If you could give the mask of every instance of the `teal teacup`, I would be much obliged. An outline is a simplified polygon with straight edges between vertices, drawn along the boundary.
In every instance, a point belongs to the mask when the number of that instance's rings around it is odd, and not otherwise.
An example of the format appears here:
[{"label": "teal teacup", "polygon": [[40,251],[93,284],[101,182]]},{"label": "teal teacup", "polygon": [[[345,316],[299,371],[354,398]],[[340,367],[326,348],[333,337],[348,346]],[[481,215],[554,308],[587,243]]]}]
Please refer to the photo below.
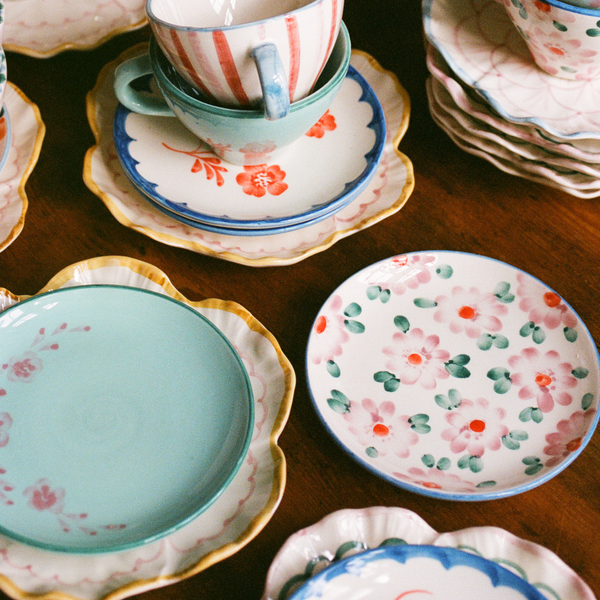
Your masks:
[{"label": "teal teacup", "polygon": [[[327,111],[340,89],[348,70],[351,53],[350,37],[343,22],[339,34],[329,59],[312,93],[303,99],[291,104],[289,112],[285,117],[275,120],[266,119],[263,110],[225,108],[204,102],[199,95],[176,71],[161,51],[155,40],[151,39],[148,53],[131,59],[120,65],[115,72],[114,86],[117,97],[121,103],[134,112],[148,115],[177,117],[189,130],[209,145],[221,159],[240,165],[266,164],[277,156],[288,146],[307,132]],[[163,97],[152,96],[136,89],[134,83],[139,77],[153,74]]]}]

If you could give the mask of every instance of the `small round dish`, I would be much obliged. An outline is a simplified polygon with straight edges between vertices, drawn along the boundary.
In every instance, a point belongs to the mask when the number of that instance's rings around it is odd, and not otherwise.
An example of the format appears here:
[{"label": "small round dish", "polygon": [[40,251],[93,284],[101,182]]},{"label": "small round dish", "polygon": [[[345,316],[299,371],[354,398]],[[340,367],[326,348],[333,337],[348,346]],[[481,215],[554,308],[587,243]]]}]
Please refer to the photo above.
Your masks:
[{"label": "small round dish", "polygon": [[546,600],[544,595],[523,579],[496,563],[476,555],[453,548],[422,545],[391,545],[385,547],[367,550],[356,555],[336,562],[308,580],[291,596],[289,600],[340,600],[360,600],[366,598],[375,598],[382,600],[441,598],[452,600]]},{"label": "small round dish", "polygon": [[[119,104],[115,113],[114,130],[115,145],[124,171],[136,188],[159,207],[165,209],[175,218],[211,226],[213,231],[244,235],[246,230],[255,229],[275,233],[278,228],[317,222],[342,209],[363,191],[375,173],[383,151],[386,135],[385,120],[381,106],[373,90],[359,72],[351,66],[340,91],[329,110],[303,137],[290,146],[274,165],[238,166],[221,160],[202,142],[174,118],[139,115]],[[319,177],[310,176],[321,172]]]},{"label": "small round dish", "polygon": [[207,509],[224,491],[244,460],[253,427],[253,397],[247,372],[230,342],[210,321],[185,304],[154,292],[119,286],[83,286],[56,290],[27,299],[0,314],[0,456],[2,467],[2,490],[0,506],[0,532],[21,542],[48,550],[77,553],[111,552],[149,543],[181,528]]},{"label": "small round dish", "polygon": [[417,493],[449,500],[486,500],[509,496],[537,487],[563,470],[583,451],[598,424],[599,354],[588,330],[570,306],[559,295],[537,279],[505,263],[481,256],[447,251],[429,251],[396,256],[367,267],[339,286],[319,311],[308,340],[306,365],[309,390],[318,415],[335,440],[358,462],[386,480]]}]

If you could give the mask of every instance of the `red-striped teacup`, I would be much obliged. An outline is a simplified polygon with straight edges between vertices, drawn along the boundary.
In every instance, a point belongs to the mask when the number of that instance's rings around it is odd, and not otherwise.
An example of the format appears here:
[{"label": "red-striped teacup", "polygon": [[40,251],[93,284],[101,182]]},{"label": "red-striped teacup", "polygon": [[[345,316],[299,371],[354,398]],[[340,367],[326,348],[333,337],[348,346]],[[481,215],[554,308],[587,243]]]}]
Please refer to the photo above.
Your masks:
[{"label": "red-striped teacup", "polygon": [[344,0],[184,0],[147,0],[146,10],[153,33],[164,54],[181,75],[204,96],[208,102],[224,107],[239,108],[256,108],[264,103],[267,118],[278,118],[286,114],[290,103],[306,97],[311,91],[330,55],[338,34],[342,17]]}]

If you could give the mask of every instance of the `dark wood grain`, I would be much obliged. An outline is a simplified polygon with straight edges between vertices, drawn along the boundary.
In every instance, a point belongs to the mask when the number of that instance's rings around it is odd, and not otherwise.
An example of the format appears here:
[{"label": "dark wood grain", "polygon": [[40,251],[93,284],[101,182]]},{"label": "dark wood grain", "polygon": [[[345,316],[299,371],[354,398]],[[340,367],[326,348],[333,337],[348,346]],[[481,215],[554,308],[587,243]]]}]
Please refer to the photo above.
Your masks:
[{"label": "dark wood grain", "polygon": [[118,223],[82,180],[83,155],[94,142],[86,117],[85,98],[103,66],[131,46],[148,38],[148,28],[120,35],[92,51],[68,51],[44,60],[8,52],[8,78],[39,106],[47,131],[40,157],[27,185],[29,207],[22,233],[0,256],[0,285],[17,294],[34,294],[63,267],[94,256],[123,255],[147,261],[163,270],[182,293],[192,300],[215,297],[239,302],[273,333],[296,370],[298,382],[290,418],[280,441],[288,461],[287,487],[279,508],[262,532],[237,554],[180,583],[141,595],[146,599],[198,598],[216,600],[258,600],[261,596],[268,567],[287,536],[338,509],[383,505],[412,509],[439,531],[486,525],[498,526],[550,549],[580,574],[596,593],[600,594],[600,476],[600,442],[597,434],[580,457],[566,471],[539,488],[511,498],[487,502],[455,503],[419,496],[393,486],[358,466],[328,437],[311,406],[304,378],[304,353],[314,315],[335,287],[356,271],[376,261],[402,252],[441,249],[479,253],[507,262],[538,277],[566,298],[588,326],[594,339],[600,339],[600,212],[597,200],[582,200],[554,189],[500,172],[492,165],[457,148],[433,122],[428,112],[425,82],[427,76],[419,0],[346,0],[345,18],[354,47],[368,52],[385,68],[395,73],[410,96],[412,107],[410,126],[399,148],[414,164],[416,185],[406,207],[388,219],[292,266],[260,268],[248,267],[161,244]]}]

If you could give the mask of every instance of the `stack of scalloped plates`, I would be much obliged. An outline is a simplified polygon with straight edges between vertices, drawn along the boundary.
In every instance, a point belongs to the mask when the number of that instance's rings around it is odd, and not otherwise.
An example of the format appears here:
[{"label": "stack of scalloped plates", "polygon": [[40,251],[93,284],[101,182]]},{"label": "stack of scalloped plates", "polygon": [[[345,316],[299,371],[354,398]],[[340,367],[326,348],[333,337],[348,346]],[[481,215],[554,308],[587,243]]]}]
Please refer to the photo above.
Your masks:
[{"label": "stack of scalloped plates", "polygon": [[276,163],[247,166],[232,165],[217,157],[206,144],[190,133],[177,119],[136,114],[119,104],[114,118],[114,135],[117,151],[125,173],[136,188],[151,204],[174,219],[191,227],[226,235],[262,236],[285,232],[312,225],[333,215],[353,201],[367,186],[375,174],[383,152],[386,136],[385,118],[377,96],[362,75],[351,66],[340,91],[329,110],[303,137],[287,148]]},{"label": "stack of scalloped plates", "polygon": [[506,172],[554,187],[578,197],[589,198],[600,196],[600,114],[597,109],[600,99],[600,80],[569,81],[549,75],[536,66],[525,44],[500,3],[494,0],[423,0],[424,28],[428,43],[427,64],[430,74],[427,83],[429,106],[434,119],[459,147],[472,154],[482,157]]}]

